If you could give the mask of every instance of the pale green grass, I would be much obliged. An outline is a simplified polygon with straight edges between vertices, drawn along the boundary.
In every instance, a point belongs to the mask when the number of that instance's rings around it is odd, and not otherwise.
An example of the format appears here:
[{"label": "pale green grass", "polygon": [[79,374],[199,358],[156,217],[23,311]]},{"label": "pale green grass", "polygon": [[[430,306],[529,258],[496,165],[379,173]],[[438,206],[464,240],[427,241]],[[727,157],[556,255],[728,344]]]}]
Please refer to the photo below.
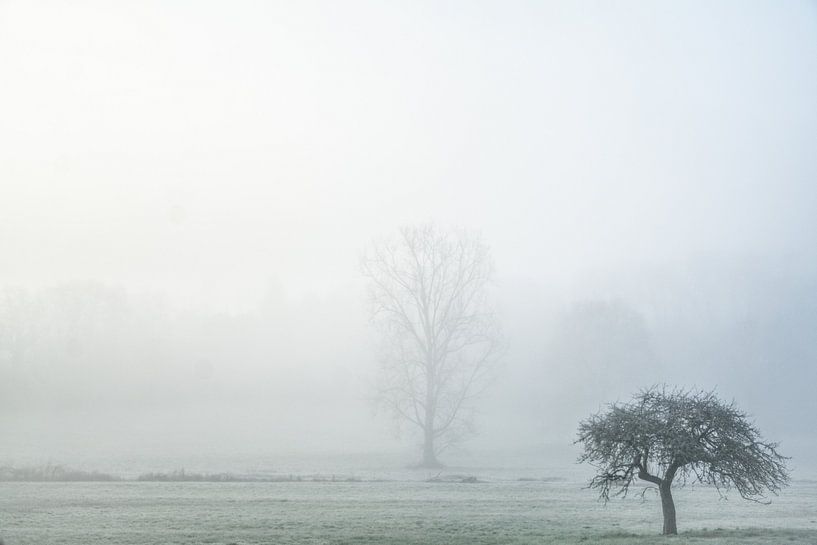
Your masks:
[{"label": "pale green grass", "polygon": [[817,544],[817,483],[796,483],[770,506],[756,505],[737,500],[721,501],[713,490],[701,488],[677,492],[680,534],[676,539],[660,537],[660,507],[655,497],[630,498],[603,506],[580,483],[507,481],[479,483],[374,482],[228,483],[0,483],[0,533],[6,545],[179,544],[446,544],[459,545],[504,544],[709,544]]}]

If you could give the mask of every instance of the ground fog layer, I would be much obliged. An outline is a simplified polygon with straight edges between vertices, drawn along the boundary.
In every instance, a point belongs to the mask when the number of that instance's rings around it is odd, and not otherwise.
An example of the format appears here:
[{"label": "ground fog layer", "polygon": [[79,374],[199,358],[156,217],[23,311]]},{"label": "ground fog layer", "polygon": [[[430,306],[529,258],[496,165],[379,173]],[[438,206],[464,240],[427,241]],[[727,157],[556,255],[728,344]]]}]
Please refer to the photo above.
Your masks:
[{"label": "ground fog layer", "polygon": [[577,481],[505,481],[476,483],[399,481],[369,482],[198,483],[146,482],[78,483],[0,483],[0,533],[6,545],[91,544],[299,544],[387,543],[402,544],[437,543],[463,544],[514,543],[653,543],[657,542],[721,544],[817,544],[817,482],[797,481],[770,505],[749,504],[736,498],[722,501],[714,490],[698,487],[677,492],[680,538],[660,538],[660,504],[654,493],[613,501],[605,507]]}]

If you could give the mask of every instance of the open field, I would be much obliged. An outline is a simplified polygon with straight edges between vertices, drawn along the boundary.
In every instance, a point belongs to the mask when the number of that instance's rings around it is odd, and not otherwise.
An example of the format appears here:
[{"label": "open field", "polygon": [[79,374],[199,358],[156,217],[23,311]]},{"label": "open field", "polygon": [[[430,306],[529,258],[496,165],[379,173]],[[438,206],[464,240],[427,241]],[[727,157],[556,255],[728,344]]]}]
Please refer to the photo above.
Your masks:
[{"label": "open field", "polygon": [[442,543],[459,544],[624,543],[777,544],[817,544],[817,481],[798,480],[770,505],[751,504],[738,499],[720,500],[714,490],[699,487],[676,492],[681,537],[664,539],[657,535],[660,530],[660,506],[654,493],[613,501],[605,507],[578,480],[505,480],[483,482],[426,482],[417,480],[342,482],[265,482],[261,483],[149,482],[0,483],[0,533],[6,545],[177,544],[401,544]]}]

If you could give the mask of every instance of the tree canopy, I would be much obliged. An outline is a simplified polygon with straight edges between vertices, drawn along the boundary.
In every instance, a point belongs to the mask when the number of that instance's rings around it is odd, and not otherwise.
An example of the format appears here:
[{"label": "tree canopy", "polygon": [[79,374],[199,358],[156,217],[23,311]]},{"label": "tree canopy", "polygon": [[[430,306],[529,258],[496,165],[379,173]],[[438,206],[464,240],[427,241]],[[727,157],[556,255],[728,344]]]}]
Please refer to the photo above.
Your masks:
[{"label": "tree canopy", "polygon": [[737,490],[741,497],[755,501],[765,501],[767,492],[775,494],[790,481],[785,457],[777,452],[778,444],[765,441],[747,414],[736,407],[734,402],[727,403],[720,400],[714,391],[672,389],[665,386],[642,390],[627,404],[610,404],[606,409],[580,423],[577,442],[584,446],[579,461],[591,463],[598,471],[590,482],[590,487],[598,490],[601,498],[607,501],[611,496],[626,495],[636,478],[658,485],[664,508],[665,533],[676,533],[674,508],[670,491],[673,482],[683,485],[689,482],[698,482],[713,486],[722,494],[731,489]]}]

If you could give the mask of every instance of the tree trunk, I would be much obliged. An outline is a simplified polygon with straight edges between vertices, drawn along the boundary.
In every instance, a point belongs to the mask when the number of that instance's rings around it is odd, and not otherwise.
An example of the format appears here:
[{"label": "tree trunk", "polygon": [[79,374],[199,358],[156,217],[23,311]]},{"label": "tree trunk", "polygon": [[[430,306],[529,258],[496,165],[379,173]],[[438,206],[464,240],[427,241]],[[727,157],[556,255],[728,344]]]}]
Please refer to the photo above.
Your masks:
[{"label": "tree trunk", "polygon": [[659,486],[662,505],[663,517],[663,535],[677,535],[676,512],[671,492],[671,482],[666,482],[666,481]]},{"label": "tree trunk", "polygon": [[435,444],[435,417],[436,415],[435,376],[433,349],[429,347],[426,350],[426,365],[425,417],[423,429],[424,434],[423,455],[421,467],[428,468],[440,468],[442,466],[436,457]]},{"label": "tree trunk", "polygon": [[421,467],[428,468],[438,468],[442,466],[436,457],[434,442],[434,436],[433,429],[427,427],[424,434],[423,457]]}]

